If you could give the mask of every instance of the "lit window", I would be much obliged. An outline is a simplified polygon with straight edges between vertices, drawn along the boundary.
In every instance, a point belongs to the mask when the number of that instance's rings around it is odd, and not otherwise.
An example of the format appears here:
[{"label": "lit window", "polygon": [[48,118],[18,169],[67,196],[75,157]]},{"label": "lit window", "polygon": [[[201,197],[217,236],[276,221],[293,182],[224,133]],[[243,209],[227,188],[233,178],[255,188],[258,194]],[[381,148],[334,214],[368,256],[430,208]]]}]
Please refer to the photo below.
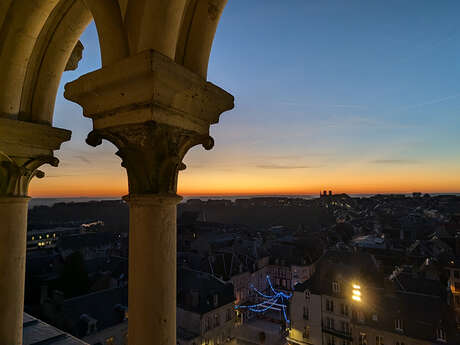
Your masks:
[{"label": "lit window", "polygon": [[33,240],[31,241],[35,240],[35,238],[33,235],[31,239]]},{"label": "lit window", "polygon": [[105,345],[114,345],[115,343],[114,337],[112,336],[110,337],[105,339]]},{"label": "lit window", "polygon": [[377,335],[376,338],[376,345],[384,345],[383,338],[383,336],[381,336]]},{"label": "lit window", "polygon": [[49,238],[49,234],[46,234],[46,238]]},{"label": "lit window", "polygon": [[360,333],[359,336],[359,345],[367,345],[367,337],[366,333]]},{"label": "lit window", "polygon": [[360,285],[356,284],[353,284],[352,297],[353,300],[359,302],[361,301],[361,289]]}]

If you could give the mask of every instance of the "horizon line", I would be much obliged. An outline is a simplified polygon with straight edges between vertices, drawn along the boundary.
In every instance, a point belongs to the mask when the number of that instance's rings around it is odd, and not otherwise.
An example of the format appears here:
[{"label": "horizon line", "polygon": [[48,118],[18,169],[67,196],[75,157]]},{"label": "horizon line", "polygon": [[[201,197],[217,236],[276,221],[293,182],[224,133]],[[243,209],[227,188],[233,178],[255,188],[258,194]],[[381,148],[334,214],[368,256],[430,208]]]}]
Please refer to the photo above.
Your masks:
[{"label": "horizon line", "polygon": [[[177,195],[184,197],[231,197],[246,196],[250,197],[265,196],[314,196],[318,196],[322,193],[201,193],[203,194],[195,193],[188,194],[184,193]],[[353,195],[382,195],[401,194],[408,195],[415,193],[439,195],[445,195],[460,194],[460,192],[451,191],[449,192],[423,192],[391,191],[389,192],[374,192],[370,193],[348,192],[341,192],[331,194],[333,195],[338,195],[342,194]],[[73,195],[62,195],[60,196],[31,196],[31,199],[89,199],[94,198],[115,199],[122,198],[126,195],[81,195],[77,196]]]}]

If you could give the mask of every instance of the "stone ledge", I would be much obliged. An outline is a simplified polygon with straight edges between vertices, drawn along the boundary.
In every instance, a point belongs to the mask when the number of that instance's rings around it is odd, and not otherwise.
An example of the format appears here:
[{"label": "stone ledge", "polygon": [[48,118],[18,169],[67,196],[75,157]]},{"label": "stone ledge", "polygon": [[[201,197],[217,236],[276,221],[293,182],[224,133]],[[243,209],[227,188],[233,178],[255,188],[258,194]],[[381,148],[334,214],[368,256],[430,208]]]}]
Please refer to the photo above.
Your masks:
[{"label": "stone ledge", "polygon": [[30,157],[46,155],[51,156],[54,150],[58,150],[63,142],[70,140],[71,132],[67,130],[53,127],[46,125],[4,118],[0,118],[0,152],[11,157]]},{"label": "stone ledge", "polygon": [[66,98],[81,105],[84,110],[84,116],[92,118],[95,129],[110,127],[122,124],[132,124],[153,121],[196,131],[202,133],[208,133],[209,125],[218,122],[220,114],[234,107],[234,100],[233,96],[211,83],[207,82],[199,76],[165,56],[153,50],[148,50],[125,59],[117,63],[87,74],[70,83],[66,84],[64,94]]}]

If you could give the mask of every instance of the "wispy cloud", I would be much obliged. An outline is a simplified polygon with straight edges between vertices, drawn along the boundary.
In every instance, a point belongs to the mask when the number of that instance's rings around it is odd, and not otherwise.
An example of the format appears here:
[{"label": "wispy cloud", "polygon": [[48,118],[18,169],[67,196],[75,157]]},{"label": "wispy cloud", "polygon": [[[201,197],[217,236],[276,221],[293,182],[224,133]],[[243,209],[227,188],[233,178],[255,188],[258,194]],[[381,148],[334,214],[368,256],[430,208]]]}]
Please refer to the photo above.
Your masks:
[{"label": "wispy cloud", "polygon": [[307,169],[316,168],[317,166],[297,165],[286,165],[268,164],[263,164],[259,165],[256,165],[257,168],[264,169]]},{"label": "wispy cloud", "polygon": [[81,155],[76,155],[72,157],[76,158],[81,161],[87,164],[91,164],[91,161],[85,157]]},{"label": "wispy cloud", "polygon": [[368,109],[368,106],[364,105],[354,104],[336,104],[334,105],[330,105],[330,107],[339,108],[343,108],[360,109]]},{"label": "wispy cloud", "polygon": [[449,100],[458,98],[460,97],[460,93],[452,95],[435,99],[429,100],[428,101],[410,105],[403,106],[397,109],[400,110],[405,110],[417,108],[441,103]]},{"label": "wispy cloud", "polygon": [[376,164],[397,165],[419,164],[420,162],[416,160],[406,159],[383,159],[379,160],[374,160],[369,163]]}]

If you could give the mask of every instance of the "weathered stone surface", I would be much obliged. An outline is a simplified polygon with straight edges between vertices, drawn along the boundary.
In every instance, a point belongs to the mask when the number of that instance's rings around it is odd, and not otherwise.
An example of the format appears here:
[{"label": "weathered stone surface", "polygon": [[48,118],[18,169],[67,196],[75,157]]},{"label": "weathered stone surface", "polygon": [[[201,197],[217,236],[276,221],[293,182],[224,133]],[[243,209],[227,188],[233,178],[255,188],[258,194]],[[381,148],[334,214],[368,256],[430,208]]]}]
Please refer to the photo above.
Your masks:
[{"label": "weathered stone surface", "polygon": [[176,193],[178,171],[185,168],[182,161],[187,151],[195,145],[202,144],[205,149],[212,149],[214,140],[209,136],[210,125],[217,122],[221,113],[233,107],[233,96],[159,53],[154,51],[146,51],[115,64],[85,75],[74,81],[67,84],[65,88],[65,97],[83,106],[84,115],[92,119],[94,130],[88,135],[87,143],[96,147],[104,139],[109,140],[120,150],[116,153],[122,158],[122,165],[127,169],[130,194]]},{"label": "weathered stone surface", "polygon": [[29,183],[33,177],[43,178],[44,173],[37,169],[44,164],[49,164],[57,167],[59,160],[53,156],[53,151],[59,149],[62,142],[69,140],[71,132],[66,130],[55,128],[49,126],[36,124],[15,120],[0,118],[0,196],[26,196]]},{"label": "weathered stone surface", "polygon": [[149,50],[123,60],[115,64],[85,75],[72,82],[66,84],[64,97],[81,105],[85,116],[93,119],[94,129],[98,129],[126,124],[142,123],[152,121],[195,131],[204,134],[208,133],[210,124],[217,123],[222,112],[232,109],[234,105],[234,100],[233,96],[197,75],[165,56],[157,52]]},{"label": "weathered stone surface", "polygon": [[67,63],[65,67],[65,71],[74,70],[78,68],[79,63],[83,56],[84,45],[80,42],[82,41],[78,41],[73,50]]},{"label": "weathered stone surface", "polygon": [[177,187],[177,178],[179,170],[183,170],[185,166],[182,162],[183,157],[191,147],[200,144],[207,150],[211,149],[214,143],[212,138],[208,135],[204,135],[188,130],[150,121],[142,124],[124,125],[91,131],[87,139],[87,143],[93,146],[99,145],[103,139],[109,140],[119,149],[117,154],[122,160],[122,166],[127,169],[130,194],[149,194],[164,193],[175,194]]}]

